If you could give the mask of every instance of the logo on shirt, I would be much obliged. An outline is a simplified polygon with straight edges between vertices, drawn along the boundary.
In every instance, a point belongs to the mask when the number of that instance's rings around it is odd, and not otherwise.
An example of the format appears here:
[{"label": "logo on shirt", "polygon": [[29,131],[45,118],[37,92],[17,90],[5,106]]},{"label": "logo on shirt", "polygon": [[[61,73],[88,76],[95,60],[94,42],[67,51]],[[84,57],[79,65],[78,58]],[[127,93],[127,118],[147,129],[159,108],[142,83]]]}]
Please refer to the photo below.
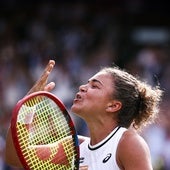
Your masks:
[{"label": "logo on shirt", "polygon": [[85,158],[83,157],[82,156],[79,160],[79,163],[83,163]]},{"label": "logo on shirt", "polygon": [[103,159],[103,163],[105,163],[111,158],[112,154],[110,153],[108,153],[106,157]]}]

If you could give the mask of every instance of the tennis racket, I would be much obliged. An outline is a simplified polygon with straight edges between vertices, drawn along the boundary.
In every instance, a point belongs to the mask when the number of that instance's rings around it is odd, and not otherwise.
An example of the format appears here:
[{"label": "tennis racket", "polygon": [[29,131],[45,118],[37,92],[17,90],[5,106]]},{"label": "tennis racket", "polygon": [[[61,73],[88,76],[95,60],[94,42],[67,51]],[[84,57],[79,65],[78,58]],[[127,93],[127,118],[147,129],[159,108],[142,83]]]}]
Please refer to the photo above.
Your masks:
[{"label": "tennis racket", "polygon": [[50,93],[43,91],[39,91],[31,94],[25,97],[17,103],[13,110],[11,122],[11,129],[13,142],[18,156],[24,168],[30,170],[79,170],[79,148],[77,135],[74,126],[73,122],[64,105],[57,97]]}]

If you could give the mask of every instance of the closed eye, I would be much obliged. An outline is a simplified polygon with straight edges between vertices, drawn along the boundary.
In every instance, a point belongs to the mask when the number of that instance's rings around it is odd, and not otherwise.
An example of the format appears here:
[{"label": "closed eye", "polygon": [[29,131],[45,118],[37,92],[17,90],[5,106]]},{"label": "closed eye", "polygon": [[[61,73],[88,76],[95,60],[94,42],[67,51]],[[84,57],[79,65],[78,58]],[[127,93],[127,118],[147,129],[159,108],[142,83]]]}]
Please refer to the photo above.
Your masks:
[{"label": "closed eye", "polygon": [[91,88],[95,89],[97,89],[95,88],[100,89],[100,86],[98,82],[92,82],[94,81],[90,82],[90,84]]},{"label": "closed eye", "polygon": [[101,82],[95,79],[91,79],[93,80],[89,80],[88,82],[92,88],[98,88],[99,89],[102,84]]},{"label": "closed eye", "polygon": [[93,85],[90,87],[95,88],[100,88],[96,85]]}]

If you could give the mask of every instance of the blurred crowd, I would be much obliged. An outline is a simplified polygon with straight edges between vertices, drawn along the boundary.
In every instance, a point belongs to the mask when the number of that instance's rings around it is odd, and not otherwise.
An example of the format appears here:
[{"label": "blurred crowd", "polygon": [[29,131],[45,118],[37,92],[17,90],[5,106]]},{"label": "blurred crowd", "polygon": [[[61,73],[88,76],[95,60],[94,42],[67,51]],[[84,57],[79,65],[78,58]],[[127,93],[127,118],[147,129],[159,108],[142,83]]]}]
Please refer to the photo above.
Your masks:
[{"label": "blurred crowd", "polygon": [[[69,110],[75,93],[77,92],[79,85],[86,82],[90,77],[102,67],[117,65],[127,70],[134,75],[138,75],[153,86],[160,85],[164,91],[164,95],[159,114],[155,123],[144,129],[142,133],[150,147],[154,170],[170,170],[170,125],[169,121],[170,115],[170,61],[169,57],[170,55],[168,33],[165,37],[164,40],[154,37],[152,41],[142,42],[137,35],[132,33],[134,21],[132,14],[137,14],[142,9],[138,3],[143,1],[135,1],[131,0],[126,12],[119,7],[114,7],[110,5],[75,3],[41,3],[27,4],[23,7],[14,4],[14,0],[12,5],[5,4],[5,8],[1,7],[0,16],[0,170],[12,170],[17,169],[8,166],[4,161],[4,153],[6,132],[9,126],[12,110],[18,100],[25,95],[35,82],[42,72],[49,59],[55,59],[56,65],[49,80],[56,82],[56,87],[53,91],[64,103]],[[89,135],[85,122],[71,113],[71,115],[75,123],[78,134],[85,135]],[[127,11],[131,12],[128,19]],[[167,26],[166,30],[170,29]]]}]

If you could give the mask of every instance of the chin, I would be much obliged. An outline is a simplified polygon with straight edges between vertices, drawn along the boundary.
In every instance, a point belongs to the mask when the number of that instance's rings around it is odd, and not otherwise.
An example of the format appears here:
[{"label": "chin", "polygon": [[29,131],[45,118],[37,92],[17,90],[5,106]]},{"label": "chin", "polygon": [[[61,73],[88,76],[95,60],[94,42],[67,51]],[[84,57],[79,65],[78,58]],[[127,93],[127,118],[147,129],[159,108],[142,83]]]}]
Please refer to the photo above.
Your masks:
[{"label": "chin", "polygon": [[75,113],[76,115],[76,110],[77,110],[75,106],[73,104],[71,107],[71,112]]},{"label": "chin", "polygon": [[76,107],[73,105],[71,108],[71,112],[77,115],[80,115],[80,109]]}]

